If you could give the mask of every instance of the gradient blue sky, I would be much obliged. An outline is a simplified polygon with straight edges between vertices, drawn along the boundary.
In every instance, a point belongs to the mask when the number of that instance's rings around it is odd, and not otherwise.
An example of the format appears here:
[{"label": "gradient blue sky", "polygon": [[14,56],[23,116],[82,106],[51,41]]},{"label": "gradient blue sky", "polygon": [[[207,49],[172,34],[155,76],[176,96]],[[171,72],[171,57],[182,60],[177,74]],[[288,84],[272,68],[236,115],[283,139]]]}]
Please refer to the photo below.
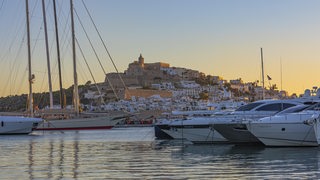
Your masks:
[{"label": "gradient blue sky", "polygon": [[[290,93],[303,93],[304,89],[319,86],[320,48],[320,1],[312,0],[305,1],[299,0],[157,0],[84,0],[90,11],[117,65],[118,69],[122,72],[126,69],[129,63],[137,59],[141,52],[147,62],[166,62],[173,66],[194,69],[208,74],[221,76],[228,80],[240,78],[247,82],[261,79],[260,48],[263,47],[264,57],[265,73],[272,77],[271,83],[281,88],[280,61],[282,62],[282,88]],[[0,81],[7,86],[0,95],[27,93],[27,83],[25,78],[26,62],[25,41],[22,40],[25,35],[25,23],[24,0],[0,0],[0,50],[1,76]],[[35,91],[47,91],[46,78],[46,64],[43,38],[41,0],[29,0],[32,15],[31,22],[32,29],[33,59],[34,72],[36,76]],[[59,21],[64,64],[63,73],[65,74],[64,87],[70,86],[72,82],[71,72],[70,47],[68,17],[69,0],[57,0],[60,11]],[[83,48],[87,53],[87,58],[95,75],[95,79],[99,82],[104,80],[103,72],[97,63],[90,49],[77,19],[76,20],[76,35]],[[52,2],[46,0],[47,5],[52,67],[53,74],[57,72],[53,31]],[[75,8],[95,44],[100,43],[84,10],[81,0],[74,0]],[[79,84],[91,79],[78,50],[79,64]],[[108,72],[114,71],[101,46],[97,48]],[[57,78],[54,74],[53,81],[57,82]],[[59,88],[56,82],[54,89]],[[19,54],[19,46],[22,50]]]}]

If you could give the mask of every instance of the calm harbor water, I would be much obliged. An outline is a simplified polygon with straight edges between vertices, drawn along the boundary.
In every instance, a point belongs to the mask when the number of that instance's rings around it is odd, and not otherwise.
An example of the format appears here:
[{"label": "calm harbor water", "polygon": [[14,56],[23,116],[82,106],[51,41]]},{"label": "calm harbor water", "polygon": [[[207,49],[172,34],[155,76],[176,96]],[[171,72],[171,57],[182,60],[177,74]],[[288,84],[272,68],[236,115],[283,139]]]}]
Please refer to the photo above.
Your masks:
[{"label": "calm harbor water", "polygon": [[0,136],[1,157],[1,164],[0,179],[284,179],[320,179],[320,148],[316,147],[308,148],[270,148],[251,146],[217,145],[195,145],[181,141],[166,141],[154,140],[152,128],[120,128],[116,129],[101,131],[37,132],[32,135]]}]

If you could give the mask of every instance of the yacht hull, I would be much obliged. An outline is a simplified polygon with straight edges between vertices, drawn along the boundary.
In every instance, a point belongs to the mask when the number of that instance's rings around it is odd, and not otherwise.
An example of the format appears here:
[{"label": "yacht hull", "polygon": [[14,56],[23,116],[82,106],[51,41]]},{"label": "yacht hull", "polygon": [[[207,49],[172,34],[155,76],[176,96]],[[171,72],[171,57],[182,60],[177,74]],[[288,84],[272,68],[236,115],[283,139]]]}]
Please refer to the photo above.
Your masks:
[{"label": "yacht hull", "polygon": [[228,142],[221,134],[216,131],[209,125],[201,125],[197,126],[196,125],[192,126],[179,126],[171,127],[170,130],[165,130],[165,132],[176,139],[186,139],[194,143],[226,143]]},{"label": "yacht hull", "polygon": [[301,122],[300,123],[296,123],[251,123],[247,124],[248,128],[252,134],[254,134],[264,145],[269,146],[318,146],[318,145],[313,125],[308,125]]},{"label": "yacht hull", "polygon": [[261,143],[258,138],[255,137],[251,132],[247,130],[247,128],[245,124],[235,124],[231,123],[229,124],[214,124],[213,127],[218,132],[231,143],[239,144],[246,143],[254,143],[252,144],[259,143],[257,144]]},{"label": "yacht hull", "polygon": [[174,138],[170,136],[170,135],[165,132],[165,130],[169,130],[170,129],[169,125],[165,124],[158,124],[154,125],[155,138],[156,137],[158,139],[174,139]]},{"label": "yacht hull", "polygon": [[31,133],[33,129],[38,123],[42,121],[42,119],[36,118],[35,118],[15,117],[11,116],[6,117],[2,116],[0,118],[0,134],[3,135],[8,135],[23,134],[27,134]]}]

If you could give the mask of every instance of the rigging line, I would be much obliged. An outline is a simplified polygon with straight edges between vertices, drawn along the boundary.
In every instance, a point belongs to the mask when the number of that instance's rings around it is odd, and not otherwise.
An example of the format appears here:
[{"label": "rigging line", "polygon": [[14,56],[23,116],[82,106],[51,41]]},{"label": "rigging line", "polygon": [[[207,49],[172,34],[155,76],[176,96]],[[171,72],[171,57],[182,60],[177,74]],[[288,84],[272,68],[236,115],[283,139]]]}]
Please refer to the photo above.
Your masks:
[{"label": "rigging line", "polygon": [[313,129],[314,131],[314,125],[315,124],[311,125],[306,135],[305,136],[302,140],[300,144],[302,145],[306,140],[308,137],[310,133],[310,131],[311,133]]},{"label": "rigging line", "polygon": [[77,17],[84,32],[87,38],[94,53],[99,63],[99,64],[103,71],[111,88],[117,100],[118,99],[119,99],[116,93],[114,88],[106,74],[106,72],[97,53],[94,47],[93,46],[92,42],[89,37],[87,32],[83,25],[83,24],[76,10],[75,9],[75,13]]},{"label": "rigging line", "polygon": [[[68,22],[70,18],[70,13],[67,13],[67,17],[64,12],[65,11],[62,11],[63,4],[61,3],[59,4],[59,1],[57,1],[58,3],[59,6],[60,4],[58,15],[58,17],[62,17],[61,16],[65,18],[66,20],[64,26],[62,26],[62,22],[58,18],[60,24],[61,24],[61,27],[64,27],[62,32],[62,36],[59,38],[64,41],[63,42],[59,44],[62,44],[61,49],[60,47],[61,50],[66,49],[70,46],[70,41],[66,41],[71,38],[67,38],[69,34],[69,36],[71,36],[70,33],[71,32],[69,24],[71,23]],[[66,54],[66,51],[63,51],[64,55]],[[60,25],[58,26],[60,27]]]},{"label": "rigging line", "polygon": [[[66,20],[67,19],[65,23],[62,22],[61,19],[57,18],[60,27],[64,27],[62,32],[62,36],[59,37],[60,44],[59,42],[61,52],[60,55],[61,62],[64,74],[66,72],[64,68],[63,67],[63,60],[66,55],[69,51],[67,50],[70,45],[70,41],[67,40],[70,39],[66,37],[70,34],[70,27],[68,21],[70,14],[69,12]],[[56,9],[59,9],[58,14],[58,16],[61,16],[66,17],[66,15],[62,12],[64,12],[62,6],[63,8],[63,3],[60,3],[60,1],[57,1],[58,5],[58,8]],[[54,69],[56,69],[58,65],[56,62]],[[51,42],[54,44],[54,41]],[[65,76],[66,78],[69,76]],[[64,2],[66,1],[61,1]],[[63,51],[64,50],[66,51]]]},{"label": "rigging line", "polygon": [[58,27],[58,23],[56,11],[56,0],[53,0],[54,24],[55,34],[55,38],[56,48],[57,56],[56,66],[58,69],[58,75],[59,89],[60,99],[59,97],[60,103],[61,110],[62,109],[64,109],[64,105],[63,100],[64,92],[62,82],[61,64],[60,47],[59,34]]},{"label": "rigging line", "polygon": [[[21,92],[22,86],[23,85],[24,85],[25,80],[26,79],[22,78],[21,79],[19,84],[21,85],[16,89],[16,94],[19,94],[20,90]],[[27,75],[27,71],[22,71],[24,72],[22,76],[23,77],[26,77]]]},{"label": "rigging line", "polygon": [[[44,92],[45,90],[44,86],[46,85],[45,82],[45,78],[46,76],[45,75],[41,76],[42,78],[41,84],[39,89],[41,90],[38,92]],[[40,94],[37,98],[36,100],[35,98],[37,97],[34,97],[35,101],[36,103],[37,101],[40,105],[40,101],[41,103],[43,98],[44,99],[45,94],[41,93]],[[41,72],[41,73],[46,74],[47,74],[47,73],[46,69],[45,72]],[[39,74],[39,71],[35,71],[33,72],[38,72]]]},{"label": "rigging line", "polygon": [[[58,16],[63,16],[66,20],[65,24],[63,25],[65,26],[62,26],[62,24],[61,20],[59,18],[58,20],[61,25],[61,26],[59,24],[59,27],[63,27],[64,27],[62,33],[62,37],[61,35],[60,40],[64,40],[59,42],[62,42],[59,44],[62,44],[60,49],[62,50],[67,49],[70,45],[70,41],[67,40],[70,39],[66,37],[69,35],[70,35],[70,30],[71,32],[68,20],[72,18],[70,18],[70,12],[69,14],[68,12],[66,17],[65,13],[63,13],[62,9],[63,5],[61,2],[59,5],[59,1],[57,1],[59,6],[59,11],[60,9]],[[65,54],[69,51],[62,51],[63,55],[61,57],[65,56]]]},{"label": "rigging line", "polygon": [[47,64],[48,82],[49,98],[50,108],[53,108],[53,101],[52,84],[51,72],[50,55],[50,50],[48,41],[47,22],[47,17],[46,12],[48,5],[48,3],[46,8],[45,6],[45,0],[42,0],[42,5],[43,19],[44,27],[45,41]]},{"label": "rigging line", "polygon": [[31,19],[35,16],[33,16],[35,12],[35,10],[38,5],[39,0],[36,0],[36,3],[34,5],[30,15],[30,19]]},{"label": "rigging line", "polygon": [[[21,52],[22,52],[22,48],[24,44],[23,41],[19,44],[21,45],[19,46],[17,54],[13,62],[13,65],[9,68],[12,69],[14,70],[10,71],[9,75],[9,79],[8,77],[6,84],[5,89],[6,92],[6,88],[9,87],[9,83],[12,83],[12,82],[11,76],[12,78],[14,73],[15,75],[14,79],[16,79],[16,77],[17,77],[19,73],[18,72],[20,68],[20,64],[22,63],[19,63],[18,68],[16,65]],[[13,67],[17,67],[15,68],[13,69]],[[15,80],[13,81],[14,83],[15,81]],[[11,88],[11,84],[10,85]],[[22,85],[21,83],[20,85]]]},{"label": "rigging line", "polygon": [[[94,22],[92,17],[88,9],[83,0],[82,1],[82,3],[84,6],[88,15],[89,15],[91,21],[94,26],[97,33],[109,57],[117,73],[118,74],[121,81],[125,89],[128,90],[128,89],[125,84],[123,80],[120,75],[118,70],[108,49],[106,46],[105,42],[104,42],[100,33],[98,30],[98,29],[95,23]],[[128,92],[129,94],[129,91]]]},{"label": "rigging line", "polygon": [[5,0],[3,0],[0,7],[0,12],[2,10],[4,3]]},{"label": "rigging line", "polygon": [[[33,55],[36,48],[37,42],[38,42],[41,31],[43,25],[43,21],[40,26],[40,28],[36,38],[36,40],[32,49],[32,53],[31,54]],[[35,16],[32,15],[34,15],[36,7],[37,7],[39,1],[35,1],[37,2],[35,3],[33,9],[31,13],[30,19],[33,19],[31,18]],[[21,89],[22,84],[21,82],[19,89]],[[16,82],[16,78],[15,77],[14,82]],[[16,74],[18,74],[17,72]]]},{"label": "rigging line", "polygon": [[[69,72],[70,70],[71,69],[66,69],[65,64],[65,62],[64,61],[61,61],[62,65],[61,67],[62,69],[62,73],[64,74],[68,74],[65,72]],[[64,75],[64,80],[65,84],[69,84],[67,83],[71,82],[70,77],[72,76],[67,76],[69,75],[65,76]],[[71,45],[71,41],[69,40],[70,41],[65,41],[67,42],[66,45],[65,49],[69,48]],[[64,57],[67,55],[65,54],[69,51],[64,51],[62,57]],[[65,59],[63,58],[62,58],[62,60]],[[63,49],[62,47],[61,49]]]},{"label": "rigging line", "polygon": [[[69,51],[67,50],[70,46],[70,41],[67,40],[70,39],[66,37],[70,34],[69,32],[71,31],[70,28],[68,21],[70,14],[69,12],[66,19],[67,19],[65,23],[63,24],[61,20],[61,19],[57,18],[60,27],[64,27],[62,32],[62,36],[59,37],[59,42],[60,40],[59,46],[60,44],[60,55],[61,61],[62,67],[61,65],[62,71],[65,75],[66,73],[66,71],[63,65],[64,65],[64,61],[63,60],[66,55]],[[58,16],[62,16],[65,17],[65,15],[62,10],[62,8],[63,4],[58,1],[57,1],[59,8]],[[65,76],[65,80],[69,81],[68,80],[68,76]],[[64,50],[66,51],[63,51]]]},{"label": "rigging line", "polygon": [[82,63],[78,61],[77,63],[79,64],[77,64],[79,68],[76,68],[80,71],[78,72],[82,72],[84,73],[79,73],[79,80],[81,80],[85,82],[89,81],[87,80],[90,79],[87,74],[86,70],[84,68]]},{"label": "rigging line", "polygon": [[[62,32],[62,36],[60,37],[61,43],[60,42],[61,58],[61,62],[62,74],[68,74],[66,73],[70,70],[66,70],[65,65],[65,64],[64,60],[67,55],[67,53],[69,53],[68,49],[70,49],[71,43],[71,39],[66,37],[70,34],[69,32],[71,31],[69,26],[67,20],[64,26],[64,31]],[[64,76],[64,77],[65,82],[69,82],[72,80],[68,79],[72,76]],[[68,17],[69,19],[69,16]]]},{"label": "rigging line", "polygon": [[[4,1],[6,0],[3,0],[0,6],[0,11],[2,11],[4,5]],[[4,16],[0,16],[0,18],[2,17]],[[0,13],[0,15],[1,15],[1,14]]]},{"label": "rigging line", "polygon": [[91,70],[87,61],[82,50],[82,49],[79,44],[78,40],[76,38],[76,42],[78,46],[84,60],[86,64],[91,75],[95,85],[98,91],[101,98],[101,103],[105,105],[102,95],[102,94],[98,86],[97,85],[96,81]]},{"label": "rigging line", "polygon": [[[38,34],[37,34],[35,43],[33,45],[31,54],[33,57],[38,41],[43,27],[43,22],[42,22],[39,29]],[[16,77],[15,76],[14,82],[16,82],[16,79],[18,73],[16,73]],[[42,89],[42,86],[39,88]],[[22,84],[19,85],[22,86]]]},{"label": "rigging line", "polygon": [[[46,98],[44,97],[46,93],[37,93],[40,95],[37,97],[38,98],[34,100],[34,101],[35,106],[37,102],[38,105],[42,104],[40,103],[45,101],[42,100]],[[41,88],[39,89],[42,89],[44,85],[45,79],[45,74],[44,76],[43,74],[42,79]],[[46,72],[44,72],[44,74],[48,73]],[[39,91],[42,92],[44,91]]]},{"label": "rigging line", "polygon": [[[18,32],[21,31],[23,32],[23,36],[21,37],[25,37],[26,36],[26,32],[23,27],[26,25],[23,23],[19,23],[20,25],[20,27],[16,28],[18,30],[15,32],[11,31],[10,34],[11,32],[17,34],[15,35],[14,36],[10,42],[7,43],[10,45],[4,47],[8,47],[8,55],[9,53],[11,50],[11,49],[15,49],[16,48],[12,48],[15,43],[19,37],[18,34],[22,34]],[[8,34],[7,37],[9,37],[12,35]],[[21,12],[23,11],[18,11]],[[2,41],[4,41],[3,39]],[[24,42],[24,39],[23,40]],[[1,60],[2,62],[2,59]]]}]

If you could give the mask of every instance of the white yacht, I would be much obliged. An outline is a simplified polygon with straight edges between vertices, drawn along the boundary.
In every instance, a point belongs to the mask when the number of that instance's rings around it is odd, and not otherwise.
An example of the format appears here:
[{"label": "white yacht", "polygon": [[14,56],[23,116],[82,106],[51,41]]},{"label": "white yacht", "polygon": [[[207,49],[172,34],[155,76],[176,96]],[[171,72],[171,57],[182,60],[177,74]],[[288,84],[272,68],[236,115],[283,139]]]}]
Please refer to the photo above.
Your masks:
[{"label": "white yacht", "polygon": [[315,114],[308,120],[303,122],[306,124],[313,125],[316,139],[317,140],[317,144],[320,145],[320,111],[319,114]]},{"label": "white yacht", "polygon": [[40,118],[34,118],[19,116],[0,116],[0,134],[2,135],[21,134],[28,134],[32,132],[33,128],[35,128],[38,124],[38,123],[42,122],[42,119]]},{"label": "white yacht", "polygon": [[219,133],[213,129],[212,125],[210,125],[211,119],[210,117],[194,117],[189,119],[183,120],[184,119],[172,121],[169,125],[169,128],[165,129],[163,129],[163,131],[175,139],[185,139],[194,143],[224,143],[229,142]]},{"label": "white yacht", "polygon": [[285,111],[278,114],[274,116],[262,118],[254,121],[251,121],[246,124],[249,131],[262,142],[265,146],[318,146],[318,145],[313,125],[313,123],[305,123],[315,117],[319,116],[319,110],[320,104],[317,104],[307,108],[302,105],[293,108],[287,109],[289,110],[293,109],[293,113]]},{"label": "white yacht", "polygon": [[[159,139],[179,139],[183,136],[193,142],[204,143],[227,141],[221,135],[212,128],[210,121],[213,116],[218,116],[227,114],[232,112],[239,107],[245,104],[245,102],[227,101],[223,101],[221,102],[208,104],[207,107],[211,107],[206,110],[180,111],[172,111],[172,113],[167,115],[168,117],[157,122],[154,127],[155,129],[155,136]],[[171,116],[176,118],[169,117]]]},{"label": "white yacht", "polygon": [[239,108],[232,113],[228,115],[212,118],[212,122],[214,129],[220,133],[224,137],[228,140],[233,143],[261,143],[258,138],[253,135],[247,128],[246,123],[265,117],[271,116],[285,109],[302,104],[307,101],[295,99],[293,100],[263,100],[254,102],[243,106]]}]

